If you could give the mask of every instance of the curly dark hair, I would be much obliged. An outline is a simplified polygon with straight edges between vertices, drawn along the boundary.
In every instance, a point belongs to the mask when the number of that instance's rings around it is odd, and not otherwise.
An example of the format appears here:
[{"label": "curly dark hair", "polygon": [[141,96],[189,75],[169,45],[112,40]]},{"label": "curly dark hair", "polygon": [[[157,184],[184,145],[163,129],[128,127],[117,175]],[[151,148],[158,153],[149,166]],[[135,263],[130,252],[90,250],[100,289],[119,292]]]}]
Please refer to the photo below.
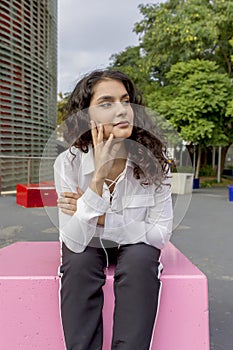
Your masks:
[{"label": "curly dark hair", "polygon": [[77,84],[72,92],[68,101],[66,120],[66,138],[70,145],[75,147],[86,153],[88,152],[89,146],[93,144],[88,113],[88,108],[94,92],[95,85],[99,82],[107,79],[111,79],[119,81],[123,83],[129,96],[131,105],[134,113],[134,124],[131,136],[125,140],[125,143],[129,158],[134,164],[134,175],[136,179],[140,179],[142,185],[154,184],[159,185],[168,177],[169,165],[166,155],[166,147],[161,134],[154,122],[151,116],[147,113],[142,101],[142,96],[128,76],[124,73],[120,71],[111,69],[96,70],[83,77]]}]

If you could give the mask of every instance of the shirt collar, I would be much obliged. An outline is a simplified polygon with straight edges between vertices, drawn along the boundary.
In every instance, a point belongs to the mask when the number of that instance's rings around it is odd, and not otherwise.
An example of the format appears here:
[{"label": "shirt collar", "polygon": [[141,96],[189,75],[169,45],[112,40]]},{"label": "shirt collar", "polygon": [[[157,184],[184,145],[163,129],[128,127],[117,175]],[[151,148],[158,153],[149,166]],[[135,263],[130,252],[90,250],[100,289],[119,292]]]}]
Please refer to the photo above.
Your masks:
[{"label": "shirt collar", "polygon": [[[87,153],[82,152],[82,163],[83,175],[87,175],[94,172],[95,168],[94,160],[93,149],[92,147],[89,147],[89,149]],[[134,166],[133,162],[129,159],[127,159],[126,164],[126,171],[128,167],[134,168]]]},{"label": "shirt collar", "polygon": [[91,147],[90,146],[87,153],[82,152],[82,164],[83,174],[86,175],[91,173],[94,172],[95,168],[94,161],[93,148]]}]

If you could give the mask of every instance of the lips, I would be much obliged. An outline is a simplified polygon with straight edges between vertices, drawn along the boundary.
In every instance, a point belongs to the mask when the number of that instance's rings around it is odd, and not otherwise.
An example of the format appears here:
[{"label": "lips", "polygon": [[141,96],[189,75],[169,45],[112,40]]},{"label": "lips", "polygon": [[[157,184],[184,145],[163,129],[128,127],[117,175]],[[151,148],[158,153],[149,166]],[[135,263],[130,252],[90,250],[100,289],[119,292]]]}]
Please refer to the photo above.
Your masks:
[{"label": "lips", "polygon": [[119,121],[118,123],[113,124],[113,126],[115,126],[124,127],[129,126],[129,122],[126,120],[121,120],[123,121]]}]

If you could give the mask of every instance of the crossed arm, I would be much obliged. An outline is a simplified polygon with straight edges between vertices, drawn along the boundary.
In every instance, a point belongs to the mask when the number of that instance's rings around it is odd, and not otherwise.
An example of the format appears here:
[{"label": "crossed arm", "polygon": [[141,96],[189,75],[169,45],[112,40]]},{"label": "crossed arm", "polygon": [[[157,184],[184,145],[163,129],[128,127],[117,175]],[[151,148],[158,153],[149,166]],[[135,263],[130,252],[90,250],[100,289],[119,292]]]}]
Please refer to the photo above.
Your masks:
[{"label": "crossed arm", "polygon": [[[77,189],[77,193],[69,192],[65,192],[61,193],[61,197],[58,198],[57,204],[59,208],[60,208],[62,212],[71,216],[77,211],[77,201],[83,194],[83,193],[79,187]],[[105,216],[105,214],[101,216],[99,216],[97,224],[101,226],[104,226]]]}]

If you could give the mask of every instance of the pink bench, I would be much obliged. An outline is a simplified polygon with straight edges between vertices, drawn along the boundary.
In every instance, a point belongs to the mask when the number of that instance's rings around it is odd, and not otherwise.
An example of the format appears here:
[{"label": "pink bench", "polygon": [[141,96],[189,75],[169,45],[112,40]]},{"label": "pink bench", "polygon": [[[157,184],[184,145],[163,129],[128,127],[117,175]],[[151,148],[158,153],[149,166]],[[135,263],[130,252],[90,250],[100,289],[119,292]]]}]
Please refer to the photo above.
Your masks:
[{"label": "pink bench", "polygon": [[[59,279],[57,275],[59,263],[59,242],[18,242],[0,250],[0,349],[47,350],[65,350],[59,312],[58,292],[59,288]],[[209,350],[209,327],[208,304],[208,293],[207,280],[204,274],[196,267],[177,249],[170,242],[162,254],[164,269],[161,279],[163,283],[159,314],[153,338],[152,350]],[[104,321],[104,343],[103,350],[110,350],[112,319],[112,314],[114,305],[113,290],[113,278],[114,268],[110,268],[106,284],[104,288],[105,300],[103,313]]]}]

